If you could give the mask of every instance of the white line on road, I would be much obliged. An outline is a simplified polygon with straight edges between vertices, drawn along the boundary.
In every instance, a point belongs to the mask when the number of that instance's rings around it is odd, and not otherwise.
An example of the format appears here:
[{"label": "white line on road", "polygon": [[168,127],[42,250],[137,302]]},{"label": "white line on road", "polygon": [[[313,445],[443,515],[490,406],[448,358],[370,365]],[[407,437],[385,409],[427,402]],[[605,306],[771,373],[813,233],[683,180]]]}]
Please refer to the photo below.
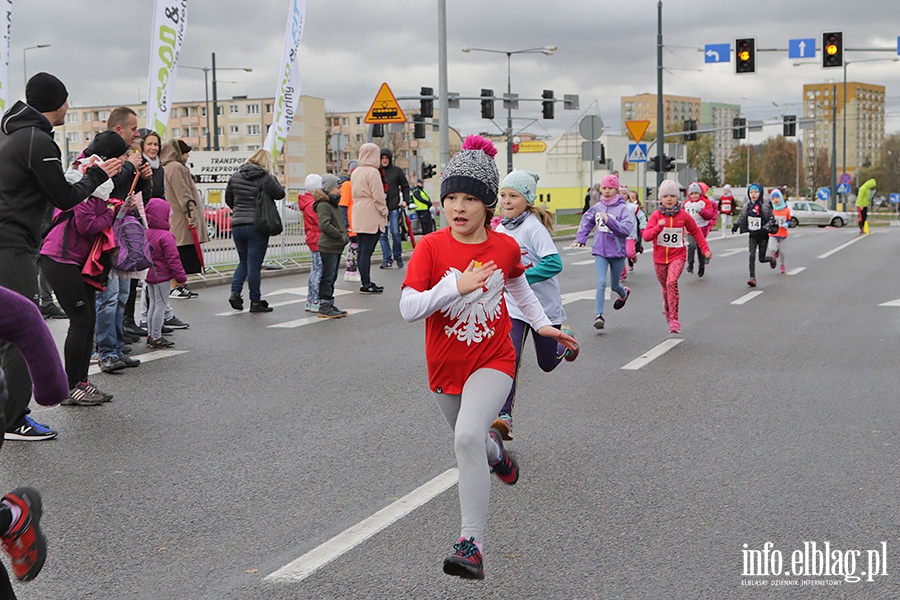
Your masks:
[{"label": "white line on road", "polygon": [[[285,288],[287,289],[277,290],[266,296],[277,294],[286,293],[303,296],[303,298],[268,304],[270,307],[275,308],[300,303],[305,303],[306,291],[300,291],[307,288]],[[232,316],[245,314],[249,314],[247,310],[241,311],[231,310],[226,312],[218,313],[214,316]],[[336,297],[354,293],[348,290],[334,289],[334,294]]]},{"label": "white line on road", "polygon": [[737,299],[731,302],[732,305],[742,305],[748,302],[754,298],[762,294],[764,291],[752,291]]},{"label": "white line on road", "polygon": [[[314,323],[327,321],[332,319],[321,319],[316,315],[312,316],[285,322],[268,326],[268,328],[294,328]],[[352,315],[368,311],[369,309],[347,309],[348,315]]]},{"label": "white line on road", "polygon": [[596,261],[592,258],[593,259],[579,261],[571,263],[573,265],[584,265],[595,264]]},{"label": "white line on road", "polygon": [[[161,359],[179,355],[189,352],[185,350],[157,350],[154,351],[133,356],[140,359],[142,363],[150,362]],[[96,375],[102,372],[98,365],[92,365],[89,369],[89,375]]]},{"label": "white line on road", "polygon": [[865,236],[859,236],[853,239],[852,239],[825,253],[818,256],[817,258],[822,259],[826,258],[855,243],[865,238]]},{"label": "white line on road", "polygon": [[900,307],[900,299],[897,299],[879,304],[878,306],[891,307]]},{"label": "white line on road", "polygon": [[620,368],[626,370],[637,370],[663,355],[683,341],[683,339],[677,338],[669,338],[641,356]]},{"label": "white line on road", "polygon": [[[573,292],[561,294],[562,303],[563,305],[582,300],[595,300],[596,290],[594,289],[577,292]],[[605,288],[605,300],[610,300],[610,288]]]},{"label": "white line on road", "polygon": [[458,480],[457,468],[451,468],[388,506],[323,543],[290,563],[268,575],[265,579],[273,581],[289,581],[298,582],[310,576],[317,570],[339,557],[456,484]]},{"label": "white line on road", "polygon": [[720,252],[715,253],[714,256],[716,258],[722,258],[726,257],[745,252],[747,251],[747,248],[730,248],[732,249],[727,249]]},{"label": "white line on road", "polygon": [[798,267],[791,270],[786,273],[788,275],[796,275],[805,270],[807,268],[803,267]]}]

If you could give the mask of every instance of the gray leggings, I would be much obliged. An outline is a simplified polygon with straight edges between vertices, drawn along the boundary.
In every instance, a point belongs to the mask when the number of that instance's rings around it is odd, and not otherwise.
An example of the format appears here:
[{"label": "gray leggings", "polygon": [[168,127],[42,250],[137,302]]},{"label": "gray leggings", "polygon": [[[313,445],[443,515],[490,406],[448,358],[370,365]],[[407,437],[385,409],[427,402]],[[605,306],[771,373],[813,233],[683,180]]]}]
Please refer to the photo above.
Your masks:
[{"label": "gray leggings", "polygon": [[493,369],[485,368],[474,371],[464,384],[462,394],[435,394],[436,401],[454,433],[454,445],[459,473],[458,489],[461,515],[461,538],[473,538],[482,543],[489,502],[491,477],[489,464],[500,459],[500,449],[488,435],[488,429],[506,400],[513,380],[509,375]]}]

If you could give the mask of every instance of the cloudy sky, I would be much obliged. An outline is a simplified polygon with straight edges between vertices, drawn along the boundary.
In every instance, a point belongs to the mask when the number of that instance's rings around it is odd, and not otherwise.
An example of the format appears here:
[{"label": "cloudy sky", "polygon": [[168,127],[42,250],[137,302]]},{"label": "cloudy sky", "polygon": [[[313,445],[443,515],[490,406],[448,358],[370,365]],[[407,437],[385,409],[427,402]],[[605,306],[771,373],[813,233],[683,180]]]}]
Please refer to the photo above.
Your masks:
[{"label": "cloudy sky", "polygon": [[[512,57],[512,91],[523,97],[539,97],[542,89],[580,95],[581,111],[564,111],[558,104],[554,122],[540,120],[540,104],[521,104],[514,123],[538,134],[558,133],[572,127],[586,110],[602,117],[610,133],[620,132],[620,96],[656,90],[657,0],[610,1],[606,0],[447,0],[449,90],[474,97],[483,87],[505,92],[507,63],[505,55],[461,52],[462,46],[515,50],[553,44],[560,49],[552,56],[522,54]],[[786,52],[761,53],[756,75],[733,75],[733,64],[705,64],[700,49],[706,44],[731,42],[735,37],[756,36],[760,48],[787,48],[789,38],[819,38],[823,30],[844,29],[847,48],[891,48],[890,52],[847,52],[848,59],[895,58],[900,28],[895,0],[858,0],[852,4],[814,0],[756,0],[752,1],[666,0],[664,4],[664,92],[741,105],[748,119],[774,120],[785,114],[799,114],[803,83],[842,82],[843,70],[810,66],[794,67]],[[381,82],[387,81],[397,96],[417,94],[420,86],[438,87],[437,0],[307,0],[307,23],[299,55],[303,94],[325,98],[327,111],[367,110]],[[11,34],[10,83],[13,100],[23,94],[23,48],[50,43],[51,47],[27,51],[28,73],[44,70],[58,75],[67,85],[75,106],[146,101],[152,0],[14,0]],[[251,67],[254,72],[222,71],[218,74],[220,99],[239,94],[274,96],[289,0],[189,0],[186,38],[180,63],[193,66],[211,66],[210,54],[215,51],[218,67]],[[879,61],[848,66],[848,79],[887,86],[887,131],[900,131],[900,62]],[[492,130],[473,100],[451,114],[451,125],[465,133]],[[178,76],[176,100],[204,99],[203,72],[183,69]],[[775,135],[781,128],[769,127],[763,136]]]}]

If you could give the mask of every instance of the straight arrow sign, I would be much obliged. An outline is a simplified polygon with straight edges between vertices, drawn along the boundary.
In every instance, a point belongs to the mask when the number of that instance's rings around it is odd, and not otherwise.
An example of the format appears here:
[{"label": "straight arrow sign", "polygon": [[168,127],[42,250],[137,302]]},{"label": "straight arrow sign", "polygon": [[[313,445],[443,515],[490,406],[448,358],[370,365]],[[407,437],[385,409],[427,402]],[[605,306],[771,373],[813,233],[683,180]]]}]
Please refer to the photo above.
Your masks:
[{"label": "straight arrow sign", "polygon": [[808,38],[804,39],[797,39],[789,40],[789,46],[788,50],[790,59],[814,58],[816,53],[816,40],[813,38]]}]

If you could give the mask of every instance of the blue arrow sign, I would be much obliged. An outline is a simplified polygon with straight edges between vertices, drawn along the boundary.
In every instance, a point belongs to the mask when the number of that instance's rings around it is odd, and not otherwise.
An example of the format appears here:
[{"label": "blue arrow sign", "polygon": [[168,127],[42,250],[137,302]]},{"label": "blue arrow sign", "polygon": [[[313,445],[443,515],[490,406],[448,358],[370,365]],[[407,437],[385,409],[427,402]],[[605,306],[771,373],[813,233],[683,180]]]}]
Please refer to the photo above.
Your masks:
[{"label": "blue arrow sign", "polygon": [[817,190],[816,196],[819,200],[826,201],[830,200],[830,192],[829,188],[822,187]]},{"label": "blue arrow sign", "polygon": [[705,63],[725,63],[730,62],[731,45],[726,43],[727,44],[709,44],[705,45],[704,53]]},{"label": "blue arrow sign", "polygon": [[849,184],[845,183],[840,183],[837,188],[837,193],[840,194],[847,194],[850,192],[850,188]]},{"label": "blue arrow sign", "polygon": [[647,144],[643,143],[638,144],[628,144],[628,157],[627,159],[629,163],[643,163],[647,162]]},{"label": "blue arrow sign", "polygon": [[898,55],[900,55],[900,36],[898,36]]},{"label": "blue arrow sign", "polygon": [[900,193],[892,193],[889,195],[889,199],[890,203],[895,204],[900,204]]},{"label": "blue arrow sign", "polygon": [[789,59],[804,58],[814,58],[816,54],[816,41],[813,37],[808,39],[795,39],[789,40]]}]

